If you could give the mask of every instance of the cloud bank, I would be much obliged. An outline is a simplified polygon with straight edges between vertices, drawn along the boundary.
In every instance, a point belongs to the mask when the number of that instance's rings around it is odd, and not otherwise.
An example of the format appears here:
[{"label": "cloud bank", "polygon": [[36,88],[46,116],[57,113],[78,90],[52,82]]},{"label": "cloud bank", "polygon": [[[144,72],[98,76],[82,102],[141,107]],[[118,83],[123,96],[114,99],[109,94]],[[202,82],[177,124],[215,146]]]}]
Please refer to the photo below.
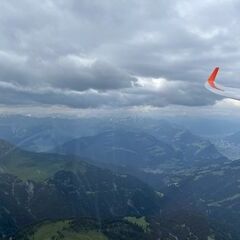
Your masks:
[{"label": "cloud bank", "polygon": [[114,108],[150,106],[159,108],[178,105],[183,106],[208,106],[213,105],[222,98],[213,95],[205,90],[203,84],[211,71],[216,65],[224,67],[221,80],[237,86],[239,82],[237,72],[240,57],[239,32],[239,22],[240,18],[238,12],[240,5],[237,0],[228,1],[206,0],[199,2],[173,0],[169,1],[125,0],[121,1],[97,0],[89,1],[65,0],[57,1],[1,0],[0,5],[0,104],[7,106],[40,106],[45,105],[84,109],[91,108]]}]

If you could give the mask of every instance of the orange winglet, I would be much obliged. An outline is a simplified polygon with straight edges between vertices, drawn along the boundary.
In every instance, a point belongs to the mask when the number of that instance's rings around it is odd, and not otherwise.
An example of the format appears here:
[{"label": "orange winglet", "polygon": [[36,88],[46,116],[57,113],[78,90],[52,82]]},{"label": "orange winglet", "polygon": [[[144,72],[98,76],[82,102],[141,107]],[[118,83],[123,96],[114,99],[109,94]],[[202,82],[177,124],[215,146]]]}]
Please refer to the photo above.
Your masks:
[{"label": "orange winglet", "polygon": [[223,91],[223,90],[217,87],[215,83],[215,80],[219,70],[219,67],[216,67],[211,74],[208,79],[208,82],[211,87],[219,90]]}]

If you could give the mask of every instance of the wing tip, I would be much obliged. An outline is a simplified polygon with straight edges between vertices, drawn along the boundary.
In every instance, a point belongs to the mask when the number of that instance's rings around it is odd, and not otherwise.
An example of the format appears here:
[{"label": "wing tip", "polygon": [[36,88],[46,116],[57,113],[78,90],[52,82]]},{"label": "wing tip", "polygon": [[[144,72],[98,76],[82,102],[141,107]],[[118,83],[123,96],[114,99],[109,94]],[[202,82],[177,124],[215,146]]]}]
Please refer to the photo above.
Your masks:
[{"label": "wing tip", "polygon": [[208,83],[210,86],[211,87],[215,89],[222,90],[216,86],[215,83],[216,77],[220,68],[219,67],[215,67],[215,68],[212,72],[208,79]]}]

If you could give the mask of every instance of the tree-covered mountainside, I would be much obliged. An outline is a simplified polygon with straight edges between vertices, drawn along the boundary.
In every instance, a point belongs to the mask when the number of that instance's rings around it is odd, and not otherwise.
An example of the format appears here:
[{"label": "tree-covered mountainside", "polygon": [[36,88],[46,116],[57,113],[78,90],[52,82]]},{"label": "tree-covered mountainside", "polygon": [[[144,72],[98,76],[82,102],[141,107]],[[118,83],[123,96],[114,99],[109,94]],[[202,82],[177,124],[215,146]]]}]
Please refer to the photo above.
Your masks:
[{"label": "tree-covered mountainside", "polygon": [[232,232],[233,239],[237,239],[240,233],[239,229],[240,225],[240,206],[239,202],[240,198],[239,189],[240,161],[233,161],[233,162],[221,165],[222,166],[213,166],[200,169],[190,172],[186,175],[179,175],[177,183],[170,186],[166,189],[164,201],[164,209],[172,211],[182,209],[189,209],[198,211],[206,216],[210,220],[216,221],[227,229]]},{"label": "tree-covered mountainside", "polygon": [[[87,137],[82,137],[59,146],[57,151],[62,154],[48,153],[39,153],[26,151],[0,139],[0,237],[13,236],[17,233],[22,234],[20,238],[31,239],[41,238],[46,235],[54,239],[122,239],[137,239],[161,239],[165,240],[174,239],[226,240],[235,239],[239,234],[239,206],[238,201],[239,165],[238,161],[230,163],[225,162],[226,158],[219,154],[211,143],[184,130],[174,128],[170,131],[166,127],[162,134],[166,134],[165,141],[143,131],[120,129],[111,130]],[[92,228],[83,230],[89,225],[88,219],[94,219]],[[151,187],[142,182],[147,182]]]},{"label": "tree-covered mountainside", "polygon": [[135,178],[127,175],[113,173],[108,170],[100,169],[85,162],[78,158],[53,154],[48,154],[34,153],[23,151],[1,140],[0,149],[0,167],[1,171],[0,178],[0,235],[13,233],[24,226],[36,222],[46,219],[57,219],[79,217],[83,216],[103,218],[130,215],[148,215],[158,213],[160,208],[159,196],[148,186]]}]

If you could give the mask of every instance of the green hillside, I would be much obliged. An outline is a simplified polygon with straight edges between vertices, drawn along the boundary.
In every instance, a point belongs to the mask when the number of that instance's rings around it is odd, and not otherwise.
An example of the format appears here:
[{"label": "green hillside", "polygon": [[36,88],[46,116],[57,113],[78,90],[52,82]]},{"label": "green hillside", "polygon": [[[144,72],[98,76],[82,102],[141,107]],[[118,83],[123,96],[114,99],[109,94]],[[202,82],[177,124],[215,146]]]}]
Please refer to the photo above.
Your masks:
[{"label": "green hillside", "polygon": [[32,227],[30,227],[16,237],[20,240],[61,240],[111,240],[140,240],[149,239],[151,236],[143,231],[141,227],[122,219],[110,220],[106,220],[99,222],[93,219],[81,219],[77,220],[65,220],[53,222],[45,222]]},{"label": "green hillside", "polygon": [[[76,170],[80,172],[84,173],[85,169],[85,162],[78,160],[73,157],[68,157],[55,154],[36,153],[32,152],[24,151],[18,148],[16,148],[1,140],[0,145],[0,167],[2,170],[2,172],[8,173],[18,177],[22,180],[26,180],[43,181],[52,176],[58,171],[63,170],[69,170],[73,171]],[[9,145],[7,151],[5,145]]]},{"label": "green hillside", "polygon": [[86,240],[90,239],[101,240],[106,240],[108,239],[105,235],[100,232],[94,231],[96,230],[77,232],[70,228],[70,221],[57,221],[59,222],[50,223],[46,223],[32,229],[31,230],[32,233],[26,233],[24,237],[21,239],[38,240],[50,240],[54,239],[79,240]]}]

